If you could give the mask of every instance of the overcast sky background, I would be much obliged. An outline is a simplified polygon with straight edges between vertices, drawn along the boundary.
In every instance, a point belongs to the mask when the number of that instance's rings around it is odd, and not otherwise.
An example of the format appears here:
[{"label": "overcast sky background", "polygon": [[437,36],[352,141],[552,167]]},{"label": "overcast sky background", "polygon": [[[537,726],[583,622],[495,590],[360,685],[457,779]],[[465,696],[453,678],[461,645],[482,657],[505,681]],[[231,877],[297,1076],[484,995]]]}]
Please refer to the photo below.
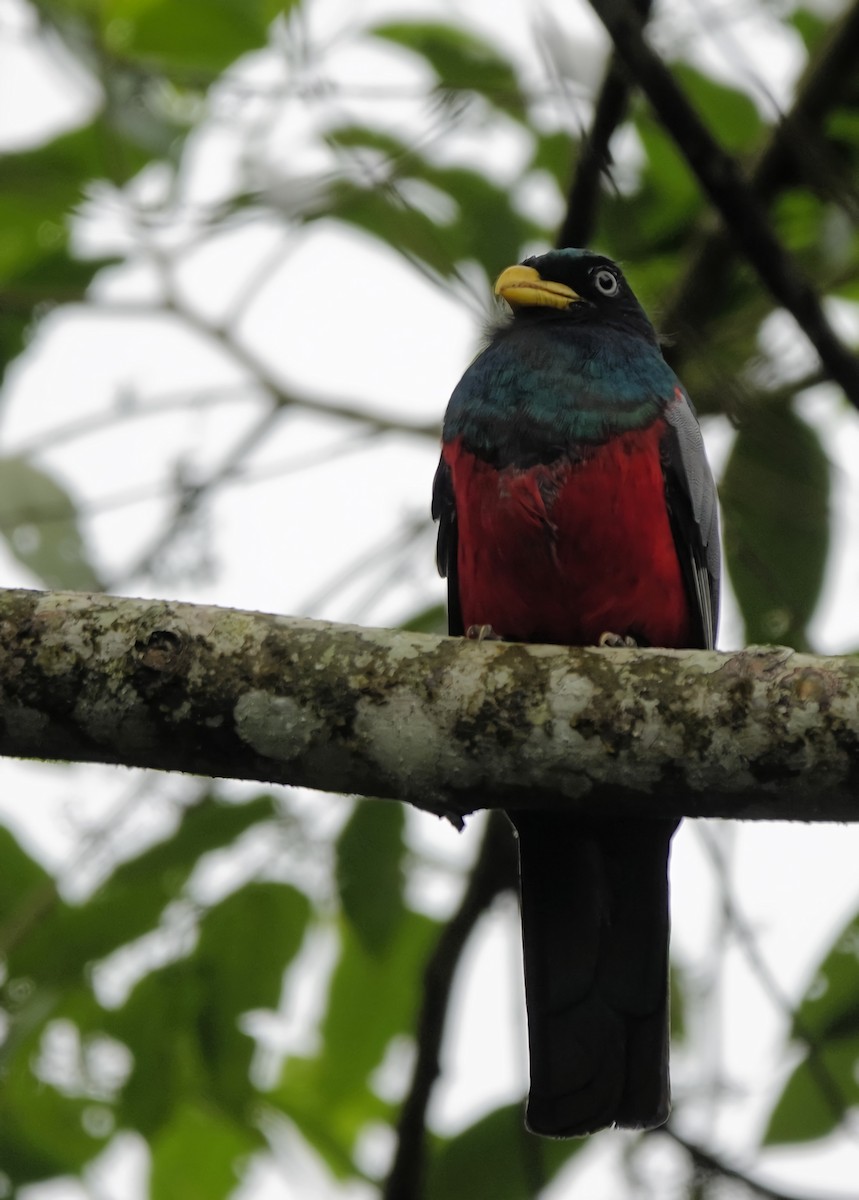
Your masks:
[{"label": "overcast sky background", "polygon": [[[127,578],[126,572],[168,508],[162,492],[175,445],[187,446],[185,468],[192,478],[212,470],[259,409],[242,389],[232,400],[209,409],[140,420],[48,448],[40,460],[68,484],[81,507],[96,566],[121,591],[374,624],[396,624],[444,593],[434,571],[429,496],[438,448],[428,440],[392,434],[325,462],[330,449],[359,434],[326,417],[290,415],[248,461],[253,479],[227,485],[206,511],[213,561],[191,578],[181,557],[156,578]],[[281,231],[258,222],[189,257],[178,278],[183,297],[204,317],[220,316],[265,263],[280,263],[245,311],[239,333],[287,384],[324,400],[353,399],[375,412],[439,422],[449,394],[475,350],[490,297],[444,294],[374,242],[332,223],[304,231],[285,246]],[[151,401],[191,387],[242,384],[241,374],[214,345],[161,319],[146,320],[116,311],[155,295],[159,283],[143,262],[135,269],[105,272],[92,291],[99,308],[50,316],[12,375],[0,429],[3,454],[29,447],[66,422],[110,408],[120,392]],[[672,1073],[676,1095],[700,1091],[717,1069],[735,1091],[729,1105],[689,1104],[689,1137],[715,1138],[733,1161],[753,1150],[771,1101],[792,1064],[782,1055],[785,1022],[733,944],[719,982],[709,979],[709,949],[720,922],[712,865],[698,828],[688,822],[676,839],[672,870],[673,950],[718,1015],[719,1038],[675,1053]],[[853,828],[706,824],[728,853],[734,894],[765,959],[789,997],[798,997],[822,948],[859,903],[859,831]],[[485,920],[457,980],[457,999],[431,1116],[442,1131],[457,1129],[498,1103],[520,1097],[527,1081],[517,920],[513,903],[503,903]],[[65,873],[88,835],[142,786],[139,772],[1,762],[0,812],[50,866]],[[559,1],[477,0],[421,5],[320,0],[309,5],[313,36],[322,41],[375,15],[461,16],[502,43],[537,79],[542,68],[534,28],[545,29],[556,50],[597,72],[605,43],[587,7]],[[681,0],[660,10],[655,32],[659,45],[695,45],[702,67],[750,87],[759,104],[783,103],[801,62],[797,43],[772,19],[731,1]],[[22,148],[84,121],[94,99],[90,84],[40,49],[19,0],[0,0],[0,149]],[[859,422],[826,387],[804,400],[836,465],[838,524],[827,589],[813,632],[820,650],[835,652],[859,647],[857,523],[859,509]],[[228,193],[243,153],[243,91],[276,82],[284,70],[276,55],[256,55],[213,93],[209,125],[194,141],[185,195],[202,205]],[[826,1143],[766,1155],[768,1175],[797,1190],[826,1187],[846,1197],[859,1173],[856,1129]],[[412,87],[421,79],[401,54],[357,47],[346,38],[326,54],[326,72],[344,86],[379,82]],[[288,1146],[289,1168],[261,1166],[247,1199],[330,1194],[312,1161]],[[103,252],[129,241],[129,216],[113,195],[93,195],[79,223],[80,245]],[[271,134],[293,177],[313,168],[318,115],[308,103]],[[99,1200],[129,1200],[144,1163],[140,1148],[126,1143],[93,1171]],[[156,795],[142,794],[118,826],[122,837],[152,837],[183,783],[166,779]],[[475,850],[473,831],[461,836],[428,816],[411,818],[413,844],[464,864]],[[578,1194],[593,1200],[617,1200],[616,1184],[606,1169],[608,1134],[592,1140]],[[276,1045],[292,1046],[305,1037],[314,996],[300,988],[298,1011],[266,1034]],[[474,150],[495,174],[515,184],[516,137]],[[406,519],[424,522],[391,582],[383,552]],[[421,903],[447,909],[456,893],[446,872],[428,876]],[[730,444],[730,430],[716,421],[704,430],[717,472]],[[1,546],[0,573],[10,587],[36,583]],[[343,818],[344,802],[307,795],[323,826]],[[370,556],[382,565],[345,586],[331,587],[346,566]],[[738,646],[741,630],[729,601],[719,644]],[[32,1188],[32,1200],[83,1196],[78,1186]],[[790,328],[776,324],[769,336],[788,353],[802,353]],[[135,188],[141,199],[159,195],[164,178],[154,169]],[[385,119],[405,129],[413,118],[406,99],[397,111],[389,100]],[[548,190],[529,199],[559,220],[559,200]],[[671,1194],[672,1154],[655,1139],[652,1154],[665,1156],[666,1197]],[[545,1196],[558,1200],[570,1190],[560,1181]],[[378,102],[366,101],[368,121],[379,120]],[[143,490],[148,499],[122,502]]]}]

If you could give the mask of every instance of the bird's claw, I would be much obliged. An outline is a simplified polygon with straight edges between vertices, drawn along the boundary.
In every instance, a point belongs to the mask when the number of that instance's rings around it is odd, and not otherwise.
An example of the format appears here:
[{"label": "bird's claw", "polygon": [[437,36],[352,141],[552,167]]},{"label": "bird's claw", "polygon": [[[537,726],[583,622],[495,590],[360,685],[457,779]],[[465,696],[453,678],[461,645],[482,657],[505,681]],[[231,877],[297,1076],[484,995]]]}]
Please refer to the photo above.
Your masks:
[{"label": "bird's claw", "polygon": [[601,634],[598,640],[599,647],[622,648],[628,648],[633,649],[638,648],[638,643],[631,637],[607,631]]},{"label": "bird's claw", "polygon": [[487,624],[479,625],[475,624],[468,627],[465,633],[466,638],[480,642],[485,641],[499,641],[503,639],[494,630],[492,626]]}]

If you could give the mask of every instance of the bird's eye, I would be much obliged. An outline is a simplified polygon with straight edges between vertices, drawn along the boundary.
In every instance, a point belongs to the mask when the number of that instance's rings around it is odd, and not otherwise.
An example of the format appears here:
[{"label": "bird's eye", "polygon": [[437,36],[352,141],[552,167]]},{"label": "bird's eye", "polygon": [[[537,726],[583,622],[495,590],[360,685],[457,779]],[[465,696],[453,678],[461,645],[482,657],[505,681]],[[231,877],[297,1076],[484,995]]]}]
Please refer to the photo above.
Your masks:
[{"label": "bird's eye", "polygon": [[619,283],[616,275],[610,270],[606,268],[600,268],[594,271],[592,278],[596,288],[603,296],[613,296],[619,291]]}]

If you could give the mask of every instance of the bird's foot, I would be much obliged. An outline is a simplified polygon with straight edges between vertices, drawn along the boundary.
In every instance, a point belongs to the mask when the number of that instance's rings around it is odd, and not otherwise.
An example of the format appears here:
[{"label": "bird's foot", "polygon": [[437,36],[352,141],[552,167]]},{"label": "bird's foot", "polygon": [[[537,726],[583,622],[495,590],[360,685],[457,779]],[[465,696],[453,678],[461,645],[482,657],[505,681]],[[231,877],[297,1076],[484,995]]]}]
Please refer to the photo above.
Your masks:
[{"label": "bird's foot", "polygon": [[622,648],[638,648],[638,643],[631,637],[607,631],[601,634],[598,640],[599,647]]},{"label": "bird's foot", "polygon": [[479,625],[475,624],[468,627],[465,633],[466,638],[480,642],[487,641],[504,640],[496,633],[491,625]]}]

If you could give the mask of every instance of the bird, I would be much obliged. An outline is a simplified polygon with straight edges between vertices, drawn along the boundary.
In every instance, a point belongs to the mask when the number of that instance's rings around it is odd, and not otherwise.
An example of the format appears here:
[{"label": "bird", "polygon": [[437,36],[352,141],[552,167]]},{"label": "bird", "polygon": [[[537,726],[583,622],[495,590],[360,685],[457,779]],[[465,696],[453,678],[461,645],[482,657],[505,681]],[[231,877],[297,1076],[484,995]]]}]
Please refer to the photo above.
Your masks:
[{"label": "bird", "polygon": [[[565,247],[527,259],[501,272],[494,289],[507,311],[452,393],[444,418],[441,457],[433,485],[432,515],[438,521],[437,564],[448,585],[448,622],[450,635],[573,646],[714,648],[718,618],[720,562],[718,502],[697,416],[684,388],[664,358],[653,326],[615,261],[591,250]],[[663,1124],[669,1116],[668,857],[678,820],[564,813],[555,807],[507,812],[518,838],[522,932],[530,1066],[527,1127],[547,1137],[581,1137],[611,1126],[643,1130]]]}]

